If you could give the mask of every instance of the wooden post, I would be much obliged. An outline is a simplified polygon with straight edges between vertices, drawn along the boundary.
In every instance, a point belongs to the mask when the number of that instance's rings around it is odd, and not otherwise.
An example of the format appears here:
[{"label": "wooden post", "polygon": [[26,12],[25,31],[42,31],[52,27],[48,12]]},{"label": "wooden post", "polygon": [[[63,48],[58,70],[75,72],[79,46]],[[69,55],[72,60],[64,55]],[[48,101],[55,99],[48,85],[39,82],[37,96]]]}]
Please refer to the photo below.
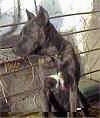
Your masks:
[{"label": "wooden post", "polygon": [[72,86],[70,86],[69,91],[69,100],[70,104],[69,102],[70,106],[70,117],[74,117],[73,114],[74,113],[77,111],[77,84],[74,79],[74,82]]}]

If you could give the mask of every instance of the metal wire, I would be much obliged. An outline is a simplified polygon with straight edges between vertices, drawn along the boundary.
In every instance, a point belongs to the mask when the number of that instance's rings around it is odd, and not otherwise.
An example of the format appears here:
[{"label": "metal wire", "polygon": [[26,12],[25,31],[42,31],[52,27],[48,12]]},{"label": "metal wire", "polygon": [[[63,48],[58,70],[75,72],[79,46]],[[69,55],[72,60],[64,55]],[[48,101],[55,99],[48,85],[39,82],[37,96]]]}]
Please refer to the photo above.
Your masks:
[{"label": "metal wire", "polygon": [[[70,14],[62,15],[51,17],[49,17],[49,19],[53,19],[57,18],[70,16],[77,15],[82,15],[91,14],[100,13],[100,11],[90,11],[88,12],[83,12]],[[14,24],[2,25],[0,27],[1,28],[10,26],[21,25],[26,23],[28,21],[24,21],[24,22]]]}]

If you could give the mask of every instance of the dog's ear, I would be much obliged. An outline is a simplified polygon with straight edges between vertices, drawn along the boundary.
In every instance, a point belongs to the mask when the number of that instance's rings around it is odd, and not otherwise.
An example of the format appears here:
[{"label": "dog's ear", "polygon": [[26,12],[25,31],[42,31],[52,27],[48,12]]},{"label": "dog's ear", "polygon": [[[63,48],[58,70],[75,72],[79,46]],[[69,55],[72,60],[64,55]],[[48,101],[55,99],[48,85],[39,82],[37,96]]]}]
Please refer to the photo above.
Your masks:
[{"label": "dog's ear", "polygon": [[35,17],[35,15],[26,9],[26,13],[27,13],[28,20],[30,20]]},{"label": "dog's ear", "polygon": [[41,25],[46,25],[47,24],[49,20],[49,16],[47,11],[46,11],[41,5],[38,13],[38,16],[40,20]]}]

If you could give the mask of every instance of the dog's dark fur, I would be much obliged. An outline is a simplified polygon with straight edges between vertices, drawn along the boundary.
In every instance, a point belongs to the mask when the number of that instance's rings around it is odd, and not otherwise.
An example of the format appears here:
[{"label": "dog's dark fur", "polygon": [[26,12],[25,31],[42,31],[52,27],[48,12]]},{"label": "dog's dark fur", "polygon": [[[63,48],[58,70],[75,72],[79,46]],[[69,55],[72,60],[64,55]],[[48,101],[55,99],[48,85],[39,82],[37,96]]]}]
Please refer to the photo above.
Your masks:
[{"label": "dog's dark fur", "polygon": [[[54,107],[57,112],[58,112],[62,111],[63,108],[63,112],[71,111],[69,112],[75,112],[76,110],[77,102],[78,84],[80,76],[80,65],[79,60],[75,52],[71,43],[62,38],[62,37],[56,30],[53,25],[49,22],[48,18],[48,14],[45,10],[44,8],[40,7],[40,10],[37,16],[35,16],[31,13],[28,10],[27,12],[28,18],[29,20],[25,26],[20,34],[20,40],[17,45],[14,51],[15,54],[21,56],[26,56],[32,54],[38,54],[44,56],[44,55],[46,56],[55,57],[52,59],[56,60],[58,72],[59,71],[61,72],[64,79],[64,85],[67,90],[68,87],[68,91],[62,91],[60,90],[59,94],[55,91],[59,88],[55,89],[54,93],[51,92],[50,97],[49,95],[51,101],[49,101]],[[73,100],[73,101],[70,100],[74,99]],[[70,94],[71,91],[71,96]],[[54,96],[53,98],[51,97]],[[55,50],[52,50],[53,49]],[[75,95],[77,96],[74,96]],[[54,98],[56,99],[53,99]]]}]

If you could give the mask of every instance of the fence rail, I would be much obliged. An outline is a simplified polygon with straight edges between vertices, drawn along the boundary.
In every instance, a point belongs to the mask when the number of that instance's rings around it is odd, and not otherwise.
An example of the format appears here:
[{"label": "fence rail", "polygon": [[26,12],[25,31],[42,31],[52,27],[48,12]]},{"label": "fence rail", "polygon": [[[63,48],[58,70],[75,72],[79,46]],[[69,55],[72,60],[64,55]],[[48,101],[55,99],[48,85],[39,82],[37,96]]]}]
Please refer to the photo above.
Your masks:
[{"label": "fence rail", "polygon": [[[96,51],[100,51],[100,48],[96,48],[94,49],[85,51],[77,53],[77,55],[79,55],[92,52]],[[14,59],[5,61],[1,61],[0,64],[13,62],[17,61],[24,60],[23,58],[18,58]],[[31,54],[30,58],[32,56]],[[9,49],[10,49],[10,48],[9,47]]]},{"label": "fence rail", "polygon": [[[61,15],[57,16],[49,17],[49,19],[53,19],[63,17],[71,16],[78,15],[82,15],[91,14],[100,13],[99,9],[98,11],[94,11],[84,12],[69,14]],[[21,25],[25,24],[27,21],[24,21],[24,22],[12,24],[1,25],[0,28],[12,26]]]},{"label": "fence rail", "polygon": [[[7,72],[0,75],[1,78],[2,76],[8,75],[12,73],[12,74],[18,72],[25,70],[26,69],[32,68],[33,66],[37,64],[32,64],[32,65],[29,64],[28,66],[19,69],[11,72]],[[84,73],[80,77],[82,77],[92,73],[99,72],[100,71],[100,69],[94,70],[90,72]],[[37,55],[32,55],[30,57],[27,57],[30,58],[31,57],[31,58],[35,56],[37,56]],[[0,80],[2,79],[0,78]],[[24,58],[23,61],[24,61]],[[18,60],[15,60],[18,61]],[[12,61],[9,61],[12,62]],[[94,51],[94,50],[93,50]],[[39,55],[38,55],[39,56]],[[41,56],[40,56],[41,57]],[[6,62],[7,63],[7,62]]]}]

